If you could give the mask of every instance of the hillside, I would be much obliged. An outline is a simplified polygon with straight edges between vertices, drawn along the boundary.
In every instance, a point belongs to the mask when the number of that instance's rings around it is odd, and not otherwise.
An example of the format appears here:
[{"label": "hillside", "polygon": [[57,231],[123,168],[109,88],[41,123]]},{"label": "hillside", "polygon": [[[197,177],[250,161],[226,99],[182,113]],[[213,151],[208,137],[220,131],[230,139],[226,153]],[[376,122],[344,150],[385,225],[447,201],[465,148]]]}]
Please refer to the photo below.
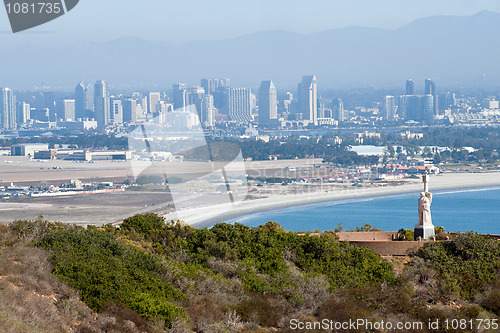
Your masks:
[{"label": "hillside", "polygon": [[[370,321],[386,323],[444,321],[454,319],[492,324],[500,314],[500,241],[474,234],[460,234],[450,241],[429,244],[406,259],[402,267],[399,261],[383,259],[368,249],[337,241],[335,233],[326,231],[319,236],[299,235],[285,231],[274,222],[254,229],[241,225],[218,224],[211,229],[196,229],[176,223],[165,223],[161,217],[150,214],[127,218],[119,229],[110,226],[82,228],[42,221],[17,221],[7,226],[0,226],[0,317],[3,332],[292,332],[294,323],[319,321],[325,319],[340,322],[364,318]],[[476,330],[442,328],[432,332],[467,332]],[[427,328],[404,332],[430,332]],[[360,330],[345,330],[360,332],[370,331],[364,328]]]},{"label": "hillside", "polygon": [[243,85],[256,88],[262,80],[271,79],[281,88],[295,89],[302,76],[316,74],[321,87],[332,88],[363,87],[377,85],[402,86],[408,77],[420,82],[431,76],[440,86],[500,85],[500,74],[496,56],[500,51],[500,14],[486,11],[472,16],[439,16],[420,19],[398,29],[386,30],[364,27],[350,27],[331,30],[305,35],[283,31],[266,31],[231,39],[211,41],[193,41],[180,44],[172,44],[128,37],[106,42],[47,42],[45,47],[43,35],[35,46],[6,40],[6,46],[0,50],[0,58],[10,65],[2,69],[0,85],[23,88],[42,82],[47,86],[58,87],[72,87],[83,78],[87,80],[103,79],[122,88],[157,87],[165,89],[171,87],[172,82],[185,82],[198,85],[202,77],[230,77],[235,86]]}]

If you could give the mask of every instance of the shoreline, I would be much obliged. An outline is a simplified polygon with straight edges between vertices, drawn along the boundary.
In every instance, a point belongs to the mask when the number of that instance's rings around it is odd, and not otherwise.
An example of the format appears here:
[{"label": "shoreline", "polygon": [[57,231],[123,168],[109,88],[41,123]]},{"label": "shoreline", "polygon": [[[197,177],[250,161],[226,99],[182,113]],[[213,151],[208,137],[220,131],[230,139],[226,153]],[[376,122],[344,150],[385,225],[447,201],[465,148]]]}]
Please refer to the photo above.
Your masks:
[{"label": "shoreline", "polygon": [[[362,188],[332,192],[320,192],[286,195],[274,195],[267,198],[244,201],[235,205],[229,204],[222,204],[195,208],[165,215],[166,219],[180,219],[192,226],[198,228],[210,227],[215,224],[231,220],[251,214],[284,209],[293,207],[355,199],[376,198],[421,192],[423,186],[420,179],[410,179],[406,185]],[[467,189],[476,189],[500,186],[500,172],[486,172],[484,173],[448,173],[431,176],[430,191],[458,190]]]}]

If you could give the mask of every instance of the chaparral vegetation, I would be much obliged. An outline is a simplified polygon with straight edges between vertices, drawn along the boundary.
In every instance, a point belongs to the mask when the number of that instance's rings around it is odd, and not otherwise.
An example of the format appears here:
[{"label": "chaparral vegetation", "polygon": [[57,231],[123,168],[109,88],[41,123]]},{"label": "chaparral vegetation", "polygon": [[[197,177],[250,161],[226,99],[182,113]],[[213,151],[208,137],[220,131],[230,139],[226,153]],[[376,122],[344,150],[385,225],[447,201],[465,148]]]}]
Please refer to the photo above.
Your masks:
[{"label": "chaparral vegetation", "polygon": [[[110,226],[86,228],[42,221],[18,221],[0,228],[0,319],[2,330],[9,332],[292,332],[291,319],[311,322],[325,319],[339,321],[362,318],[376,322],[424,322],[449,319],[498,321],[500,314],[500,241],[473,233],[457,234],[449,240],[430,243],[403,259],[383,258],[368,249],[338,241],[335,232],[325,232],[318,235],[301,235],[286,231],[278,224],[270,222],[257,228],[236,224],[218,224],[210,229],[195,229],[180,222],[168,222],[153,213],[128,218],[118,227]],[[441,325],[435,332],[495,332],[494,325],[488,329],[457,329]],[[430,332],[425,326],[417,332]]]}]

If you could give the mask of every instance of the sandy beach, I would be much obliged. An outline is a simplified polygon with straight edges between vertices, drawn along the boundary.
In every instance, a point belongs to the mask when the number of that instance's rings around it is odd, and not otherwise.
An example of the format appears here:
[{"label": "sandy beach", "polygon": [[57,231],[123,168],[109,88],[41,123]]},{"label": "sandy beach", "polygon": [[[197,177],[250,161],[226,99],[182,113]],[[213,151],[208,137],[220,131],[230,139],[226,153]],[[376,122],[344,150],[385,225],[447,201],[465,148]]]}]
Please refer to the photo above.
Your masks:
[{"label": "sandy beach", "polygon": [[[60,198],[22,198],[2,199],[0,203],[0,223],[8,223],[18,219],[33,219],[41,215],[49,220],[82,225],[100,225],[108,223],[118,223],[128,216],[150,212],[164,214],[174,210],[174,202],[180,211],[165,216],[169,219],[179,219],[197,227],[203,227],[230,220],[248,214],[317,203],[371,197],[376,197],[421,192],[423,187],[420,179],[406,179],[402,180],[366,182],[362,187],[354,187],[349,181],[338,184],[312,182],[286,186],[268,184],[260,187],[254,182],[246,200],[231,204],[228,197],[211,188],[204,188],[198,183],[185,188],[181,185],[176,187],[179,197],[175,196],[176,192],[139,192],[129,191],[119,194],[84,195]],[[120,183],[127,178],[133,178],[130,162],[121,162],[101,161],[94,163],[77,163],[69,161],[51,160],[44,162],[30,160],[24,157],[2,156],[0,160],[0,185],[8,186],[11,182],[20,185],[28,186],[34,184],[63,184],[74,178],[89,181],[115,181]],[[325,169],[319,169],[315,166],[322,164],[320,159],[264,161],[248,161],[234,165],[236,173],[254,178],[280,177],[305,179],[309,178],[318,179],[324,176]],[[489,173],[447,173],[431,176],[430,191],[436,191],[466,188],[480,188],[492,186],[500,186],[500,171]],[[206,171],[206,163],[194,162],[183,162],[160,165],[168,174],[181,176],[185,178],[195,178]],[[237,201],[247,197],[245,186],[231,188]]]},{"label": "sandy beach", "polygon": [[[420,179],[408,179],[405,185],[392,186],[357,188],[339,191],[281,195],[272,195],[267,198],[243,201],[235,204],[222,204],[199,207],[181,211],[177,213],[165,215],[167,219],[180,219],[195,227],[205,227],[249,214],[317,203],[371,197],[378,197],[410,193],[419,193],[424,188]],[[430,191],[454,190],[500,186],[500,172],[492,172],[490,173],[448,173],[431,176]]]}]

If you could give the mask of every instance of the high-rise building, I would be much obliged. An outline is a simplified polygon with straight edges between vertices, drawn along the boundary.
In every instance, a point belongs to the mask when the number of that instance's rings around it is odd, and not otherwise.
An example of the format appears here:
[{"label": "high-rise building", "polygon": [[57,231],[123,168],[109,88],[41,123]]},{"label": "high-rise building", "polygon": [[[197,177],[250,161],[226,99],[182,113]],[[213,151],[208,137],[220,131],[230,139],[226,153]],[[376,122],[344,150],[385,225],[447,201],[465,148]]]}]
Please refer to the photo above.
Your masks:
[{"label": "high-rise building", "polygon": [[187,85],[182,83],[178,83],[173,85],[172,95],[173,99],[174,109],[180,111],[185,111],[187,106],[189,105],[188,95],[187,90]]},{"label": "high-rise building", "polygon": [[334,119],[338,121],[339,125],[346,120],[345,117],[345,113],[344,109],[343,100],[339,98],[334,98],[332,102],[332,114]]},{"label": "high-rise building", "polygon": [[4,88],[0,90],[0,128],[2,129],[9,130],[16,129],[16,102],[15,97],[12,90],[8,88]]},{"label": "high-rise building", "polygon": [[212,95],[216,92],[220,91],[221,89],[226,88],[230,86],[230,79],[226,78],[222,79],[208,78],[210,79],[202,79],[201,81],[201,85],[204,89],[206,94],[210,94]]},{"label": "high-rise building", "polygon": [[161,93],[159,92],[150,92],[149,95],[149,112],[153,114],[156,114],[160,112],[159,107],[161,99]]},{"label": "high-rise building", "polygon": [[83,119],[88,118],[90,119],[95,117],[94,112],[94,94],[92,85],[88,84],[84,81],[81,81],[75,88],[75,115],[76,119]]},{"label": "high-rise building", "polygon": [[132,122],[136,122],[137,120],[137,100],[133,98],[128,98],[123,100],[123,122],[125,123]]},{"label": "high-rise building", "polygon": [[289,115],[292,111],[292,107],[293,99],[294,101],[293,95],[291,92],[287,92],[286,95],[285,99],[284,99],[282,104],[280,104],[281,108],[280,107],[280,112]]},{"label": "high-rise building", "polygon": [[298,100],[300,111],[302,114],[302,119],[308,120],[315,125],[317,125],[317,97],[318,99],[317,90],[317,81],[315,75],[311,76],[304,76],[301,82],[298,87]]},{"label": "high-rise building", "polygon": [[201,87],[203,87],[206,93],[211,95],[219,89],[219,80],[217,79],[202,79],[201,82]]},{"label": "high-rise building", "polygon": [[110,100],[110,122],[114,124],[122,124],[123,122],[123,110],[122,99],[119,97],[111,97]]},{"label": "high-rise building", "polygon": [[405,95],[402,100],[403,110],[405,120],[422,121],[423,119],[423,109],[421,100],[420,96],[414,95]]},{"label": "high-rise building", "polygon": [[23,101],[17,103],[17,109],[16,113],[17,123],[19,125],[26,124],[31,118],[31,105]]},{"label": "high-rise building", "polygon": [[262,81],[259,90],[258,95],[259,117],[259,122],[262,124],[270,124],[272,120],[276,120],[277,118],[278,103],[277,102],[277,90],[274,85],[272,81]]},{"label": "high-rise building", "polygon": [[215,119],[216,109],[214,105],[214,99],[212,95],[204,95],[203,100],[202,106],[202,110],[201,112],[203,121],[203,125],[207,127],[213,127],[215,123]]},{"label": "high-rise building", "polygon": [[454,107],[457,105],[457,101],[455,93],[448,92],[444,94],[440,94],[438,97],[438,107],[441,114],[443,114],[445,110],[449,108]]},{"label": "high-rise building", "polygon": [[436,93],[436,86],[434,82],[430,79],[426,79],[425,82],[425,95],[435,95]]},{"label": "high-rise building", "polygon": [[331,103],[330,101],[322,98],[318,98],[318,119],[321,118],[328,118],[332,119],[333,118],[332,114]]},{"label": "high-rise building", "polygon": [[423,120],[427,122],[428,123],[432,122],[436,113],[436,109],[434,104],[436,100],[435,96],[431,95],[425,95],[420,98],[422,98],[423,116]]},{"label": "high-rise building", "polygon": [[143,97],[141,100],[141,105],[144,116],[146,116],[146,114],[151,113],[148,108],[148,99],[147,97]]},{"label": "high-rise building", "polygon": [[227,109],[225,104],[227,99],[227,90],[230,86],[230,79],[226,78],[222,79],[209,78],[211,79],[201,79],[201,87],[203,87],[207,95],[213,95],[214,101],[214,105],[217,109],[225,111]]},{"label": "high-rise building", "polygon": [[108,91],[108,84],[104,81],[97,81],[95,84],[94,95],[95,111],[95,115],[98,126],[105,126],[111,123],[110,104],[109,96]]},{"label": "high-rise building", "polygon": [[251,90],[246,88],[229,88],[226,95],[227,101],[226,105],[227,105],[229,119],[232,121],[241,122],[249,122],[252,120],[251,111],[252,107],[251,104]]},{"label": "high-rise building", "polygon": [[415,86],[414,82],[410,79],[409,78],[406,82],[406,95],[415,95]]},{"label": "high-rise building", "polygon": [[434,99],[432,95],[425,95],[421,96],[415,95],[410,95],[406,96],[403,96],[403,106],[404,110],[405,120],[411,120],[419,122],[425,122],[429,123],[433,121],[434,115]]},{"label": "high-rise building", "polygon": [[75,116],[76,112],[76,100],[74,99],[65,99],[61,100],[56,101],[56,115],[55,120],[58,121],[62,120],[65,121],[74,121],[76,120]]},{"label": "high-rise building", "polygon": [[194,105],[196,109],[199,119],[202,124],[207,120],[204,119],[204,115],[202,111],[205,93],[205,89],[202,87],[197,86],[195,87],[189,88],[187,91],[188,105]]},{"label": "high-rise building", "polygon": [[425,95],[432,95],[433,97],[433,111],[434,115],[437,115],[438,113],[438,97],[437,93],[436,84],[430,79],[426,79],[425,82]]},{"label": "high-rise building", "polygon": [[393,96],[385,96],[383,106],[383,117],[384,121],[391,122],[395,121],[396,116],[396,112],[395,97]]}]

